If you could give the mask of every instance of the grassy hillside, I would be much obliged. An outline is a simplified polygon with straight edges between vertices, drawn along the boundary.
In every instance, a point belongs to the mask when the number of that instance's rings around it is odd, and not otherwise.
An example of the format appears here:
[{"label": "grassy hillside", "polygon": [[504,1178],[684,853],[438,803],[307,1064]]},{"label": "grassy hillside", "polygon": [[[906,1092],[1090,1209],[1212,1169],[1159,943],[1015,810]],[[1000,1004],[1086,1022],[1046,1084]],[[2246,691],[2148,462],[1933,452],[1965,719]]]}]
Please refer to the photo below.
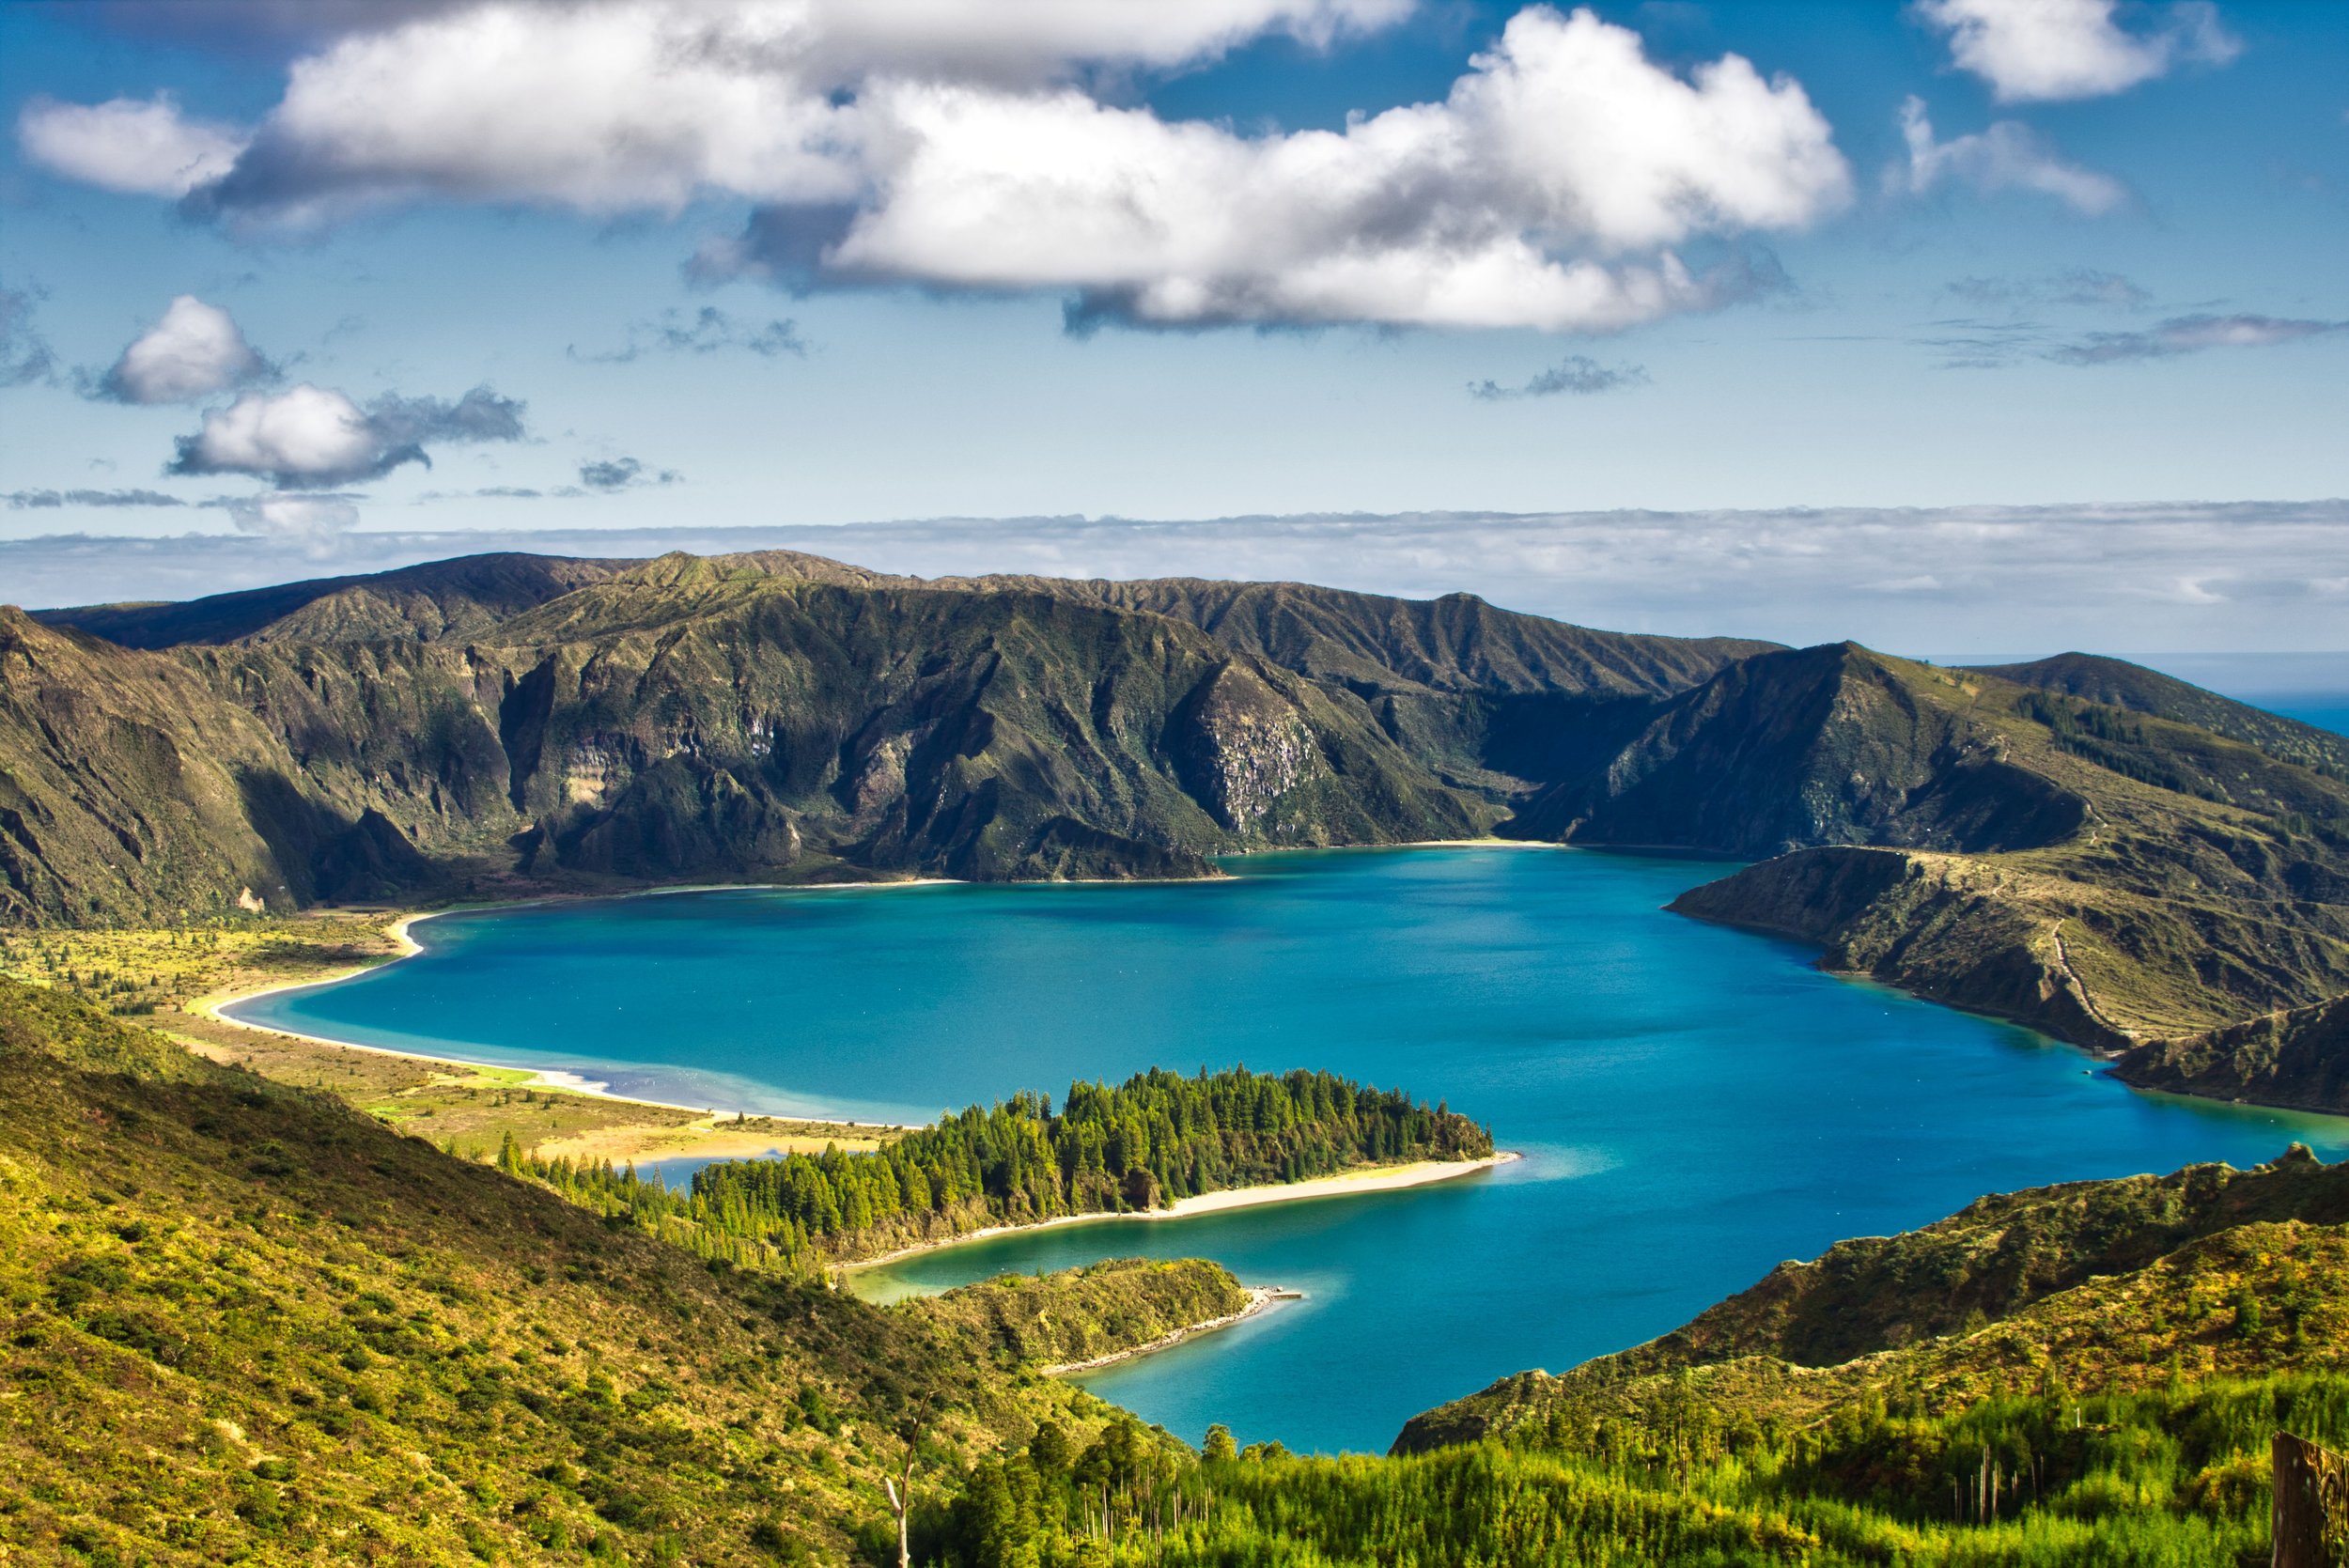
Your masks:
[{"label": "grassy hillside", "polygon": [[[954,1565],[1361,1564],[2249,1564],[2264,1560],[2266,1434],[2279,1424],[2339,1445],[2349,1424],[2339,1176],[2300,1157],[2240,1175],[2217,1169],[1992,1199],[1915,1237],[1848,1245],[1760,1305],[1727,1303],[1701,1352],[1662,1372],[1627,1360],[1612,1378],[1521,1380],[1498,1436],[1403,1459],[1304,1459],[1211,1431],[1198,1452],[1032,1371],[1036,1360],[1125,1346],[1244,1298],[1213,1265],[1128,1261],[882,1310],[815,1284],[711,1265],[504,1174],[392,1133],[332,1099],[212,1065],[58,993],[0,983],[0,1544],[21,1561],[889,1562],[895,1547],[879,1484],[917,1437],[915,1560]],[[1757,1352],[1838,1333],[1839,1300],[1904,1279],[1917,1309],[1941,1310],[1933,1278],[2012,1311],[1815,1370]]]},{"label": "grassy hillside", "polygon": [[835,1561],[879,1514],[878,1475],[898,1456],[897,1426],[917,1415],[935,1464],[953,1467],[1050,1422],[1084,1439],[1109,1414],[1080,1392],[1016,1371],[1031,1353],[1072,1340],[1112,1347],[1154,1337],[1190,1307],[1221,1307],[1237,1289],[1213,1265],[1134,1265],[1019,1284],[1054,1331],[961,1298],[943,1308],[875,1308],[823,1287],[719,1269],[506,1176],[388,1131],[334,1100],[214,1066],[56,994],[0,982],[0,1540],[29,1560],[792,1560],[807,1552]]},{"label": "grassy hillside", "polygon": [[1948,1219],[1897,1236],[1846,1240],[1809,1262],[1792,1262],[1662,1338],[1553,1376],[1530,1372],[1413,1420],[1396,1444],[1407,1452],[1563,1420],[1590,1419],[1686,1388],[1781,1421],[1798,1421],[1888,1389],[1911,1397],[2028,1390],[2049,1375],[2079,1388],[2128,1389],[2171,1375],[2171,1365],[2198,1374],[2332,1366],[2349,1357],[2349,1287],[2328,1274],[2349,1243],[2349,1165],[2325,1166],[2298,1145],[2283,1157],[2250,1172],[2202,1164],[2167,1175],[2085,1182],[1985,1197]]},{"label": "grassy hillside", "polygon": [[2349,775],[2349,738],[2217,694],[2125,660],[2074,652],[2023,664],[1975,667],[1980,673],[2102,705],[2189,724],[2254,746],[2281,760]]}]

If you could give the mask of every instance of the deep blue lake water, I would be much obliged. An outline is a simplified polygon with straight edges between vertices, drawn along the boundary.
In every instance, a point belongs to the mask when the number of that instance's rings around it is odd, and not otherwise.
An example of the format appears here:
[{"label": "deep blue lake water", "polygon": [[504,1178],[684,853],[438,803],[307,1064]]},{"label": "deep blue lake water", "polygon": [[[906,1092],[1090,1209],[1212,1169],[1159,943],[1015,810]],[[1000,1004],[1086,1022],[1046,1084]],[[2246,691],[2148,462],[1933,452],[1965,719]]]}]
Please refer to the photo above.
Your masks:
[{"label": "deep blue lake water", "polygon": [[1196,1442],[1210,1421],[1305,1450],[1382,1450],[1409,1414],[1530,1366],[1556,1369],[1662,1333],[1788,1258],[1934,1219],[1985,1191],[2218,1160],[2256,1164],[2300,1138],[2332,1159],[2349,1153],[2349,1122],[2137,1094],[2034,1033],[1816,973],[1804,948],[1669,916],[1659,907],[1725,865],[1553,849],[1462,847],[1266,855],[1233,862],[1234,878],[1204,884],[708,892],[457,913],[416,927],[427,955],[339,985],[267,998],[238,1010],[248,1020],[355,1042],[577,1073],[654,1099],[779,1111],[925,1120],[942,1108],[1151,1066],[1319,1066],[1418,1093],[1485,1120],[1523,1162],[1443,1186],[1153,1223],[1102,1221],[937,1251],[865,1277],[865,1285],[905,1291],[1135,1253],[1216,1257],[1248,1281],[1299,1287],[1307,1297],[1233,1329],[1087,1376],[1088,1387]]}]

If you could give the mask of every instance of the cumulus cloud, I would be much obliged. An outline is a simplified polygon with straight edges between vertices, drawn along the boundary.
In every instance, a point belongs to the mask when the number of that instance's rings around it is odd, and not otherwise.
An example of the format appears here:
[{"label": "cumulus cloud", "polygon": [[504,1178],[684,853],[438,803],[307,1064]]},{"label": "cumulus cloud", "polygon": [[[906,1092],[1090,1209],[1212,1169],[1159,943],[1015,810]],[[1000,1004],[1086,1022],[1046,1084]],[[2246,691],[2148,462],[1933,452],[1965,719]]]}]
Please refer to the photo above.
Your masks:
[{"label": "cumulus cloud", "polygon": [[1954,63],[1987,83],[2000,102],[2044,101],[2090,98],[2118,93],[2188,63],[2224,65],[2240,53],[2241,45],[2220,23],[2215,6],[2204,3],[2175,4],[2166,8],[2163,24],[2151,31],[2125,31],[2116,19],[2116,0],[1917,0],[1916,14],[1946,35]]},{"label": "cumulus cloud", "polygon": [[773,318],[754,326],[713,306],[704,306],[690,317],[675,309],[664,311],[657,319],[633,323],[629,327],[625,343],[618,349],[583,353],[573,348],[567,350],[571,358],[586,363],[627,364],[652,353],[707,354],[736,349],[769,359],[783,354],[803,357],[807,348],[792,319]]},{"label": "cumulus cloud", "polygon": [[2349,321],[2283,318],[2252,314],[2185,316],[2165,320],[2147,332],[2093,333],[2079,341],[2054,349],[2048,357],[2073,365],[2092,365],[2190,354],[2214,349],[2266,347],[2349,332]]},{"label": "cumulus cloud", "polygon": [[882,154],[878,192],[825,258],[839,272],[986,289],[1075,287],[1090,314],[1112,313],[1146,324],[1371,321],[1398,324],[1608,330],[1718,302],[1713,284],[1692,273],[1669,248],[1698,235],[1802,227],[1846,200],[1849,176],[1825,121],[1792,80],[1766,80],[1743,58],[1728,54],[1683,78],[1646,60],[1638,35],[1592,15],[1522,10],[1442,102],[1400,107],[1333,131],[1244,138],[1223,128],[1106,106],[1072,90],[1011,96],[941,84],[883,84],[871,105],[896,132]]},{"label": "cumulus cloud", "polygon": [[246,394],[226,409],[209,411],[197,433],[180,438],[169,473],[191,475],[234,474],[264,478],[283,489],[335,486],[381,476],[406,463],[431,464],[424,448],[430,443],[517,441],[524,437],[523,404],[478,386],[456,401],[386,395],[362,410],[344,394],[304,382],[278,394]]},{"label": "cumulus cloud", "polygon": [[544,6],[496,0],[344,38],[293,67],[286,94],[229,173],[199,196],[199,208],[328,218],[355,205],[429,194],[462,200],[552,202],[603,213],[643,208],[673,211],[701,193],[718,191],[777,201],[847,196],[858,188],[858,113],[839,96],[871,74],[910,72],[1019,85],[1050,78],[1081,62],[1167,67],[1212,55],[1268,31],[1319,40],[1388,23],[1408,11],[1408,0],[1191,0],[1174,7],[1060,0],[1007,8],[986,0],[926,0],[914,5],[870,5],[862,0],[770,0],[719,8],[686,0]]},{"label": "cumulus cloud", "polygon": [[0,387],[23,385],[51,380],[55,374],[56,359],[46,340],[32,325],[33,297],[25,292],[0,287]]},{"label": "cumulus cloud", "polygon": [[1996,121],[1983,132],[1937,141],[1923,101],[1912,96],[1902,105],[1901,123],[1908,155],[1906,165],[1891,170],[1888,181],[1893,188],[1922,196],[1951,179],[1984,194],[2018,189],[2052,196],[2084,215],[2100,216],[2128,202],[2128,190],[2109,176],[2062,159],[2035,132],[2016,120]]},{"label": "cumulus cloud", "polygon": [[1583,355],[1573,355],[1533,376],[1520,386],[1507,387],[1490,380],[1470,384],[1470,396],[1486,401],[1551,396],[1563,394],[1583,396],[1599,395],[1647,384],[1650,379],[1642,366],[1632,365],[1610,366]]},{"label": "cumulus cloud", "polygon": [[51,509],[71,506],[105,508],[144,507],[179,507],[188,505],[180,498],[148,489],[77,489],[61,491],[54,489],[11,490],[2,497],[12,509]]},{"label": "cumulus cloud", "polygon": [[229,314],[189,294],[176,297],[160,318],[128,347],[97,384],[99,396],[132,404],[155,404],[191,401],[274,374],[274,368],[252,349]]},{"label": "cumulus cloud", "polygon": [[1276,30],[1315,41],[1392,23],[1408,0],[1196,0],[1174,7],[1073,0],[1009,8],[970,0],[884,6],[835,0],[717,8],[662,0],[540,8],[498,1],[347,38],[293,65],[285,95],[226,173],[191,191],[190,210],[250,218],[321,221],[366,204],[428,197],[672,213],[710,193],[750,199],[758,211],[740,237],[704,247],[695,273],[1076,292],[1076,318],[1164,325],[1343,322],[1606,330],[1741,297],[1745,272],[1694,273],[1674,250],[1693,240],[1804,227],[1848,200],[1849,170],[1802,86],[1730,54],[1682,74],[1650,61],[1631,30],[1537,5],[1519,12],[1440,101],[1394,108],[1331,132],[1251,134],[1106,103],[1087,89],[1091,68],[1181,65]]},{"label": "cumulus cloud", "polygon": [[580,466],[579,474],[581,484],[592,490],[608,493],[642,485],[668,486],[681,482],[683,476],[675,470],[648,471],[641,461],[630,456],[612,459],[588,461]]},{"label": "cumulus cloud", "polygon": [[147,101],[119,98],[92,105],[64,103],[43,97],[33,98],[19,114],[20,147],[33,163],[52,172],[114,192],[177,197],[227,176],[246,144],[246,135],[230,126],[186,117],[167,92]]}]

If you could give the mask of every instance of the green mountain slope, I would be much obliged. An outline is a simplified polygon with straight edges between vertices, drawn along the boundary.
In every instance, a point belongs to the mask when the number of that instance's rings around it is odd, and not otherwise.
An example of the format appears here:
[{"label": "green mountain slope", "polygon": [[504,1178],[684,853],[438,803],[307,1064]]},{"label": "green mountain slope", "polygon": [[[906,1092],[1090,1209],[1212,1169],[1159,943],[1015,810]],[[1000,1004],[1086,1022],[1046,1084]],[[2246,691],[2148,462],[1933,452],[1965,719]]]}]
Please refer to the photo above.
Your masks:
[{"label": "green mountain slope", "polygon": [[1791,1263],[1660,1339],[1554,1375],[1530,1371],[1412,1419],[1394,1443],[1399,1453],[1516,1434],[1535,1444],[1589,1445],[1605,1423],[1671,1421],[1702,1405],[1719,1425],[1813,1422],[1890,1400],[1921,1414],[1958,1412],[1977,1399],[2045,1392],[2051,1387],[2122,1392],[2173,1379],[2182,1369],[2201,1376],[2349,1369],[2349,1288],[2339,1269],[2349,1258],[2349,1166],[2324,1166],[2297,1145],[2285,1158],[2247,1172],[2209,1164],[2161,1176],[2077,1183],[1984,1198],[1947,1219],[1898,1236],[1844,1241],[1810,1262]]},{"label": "green mountain slope", "polygon": [[[257,900],[282,909],[319,901],[669,880],[923,873],[981,877],[1206,875],[1206,855],[1267,845],[1382,842],[1475,835],[1503,815],[1514,777],[1485,768],[1486,703],[1660,691],[1712,671],[1737,647],[1587,632],[1462,601],[1432,607],[1318,590],[1279,589],[1280,613],[1312,632],[1272,637],[1292,663],[1191,625],[1246,619],[1201,584],[1177,584],[1128,605],[1108,592],[1011,582],[930,586],[789,552],[633,563],[490,556],[167,606],[59,612],[4,623],[15,654],[0,715],[0,778],[12,919],[157,919]],[[1393,689],[1380,707],[1323,669],[1322,641]],[[1443,745],[1417,746],[1393,711],[1419,701]],[[1438,689],[1483,679],[1498,683],[1490,697]]]},{"label": "green mountain slope", "polygon": [[2257,747],[2280,760],[2349,775],[2349,738],[2209,691],[2178,679],[2121,660],[2074,652],[2027,663],[1973,667],[1983,674],[2103,705],[2183,722]]},{"label": "green mountain slope", "polygon": [[[1672,908],[1687,914],[1797,936],[1827,948],[1824,965],[2011,1017],[2112,1052],[2200,1037],[2272,1012],[2311,1008],[2349,987],[2349,784],[2201,728],[2040,691],[1973,672],[1938,670],[1843,645],[1750,658],[1672,699],[1611,759],[1534,795],[1503,831],[1581,843],[1680,845],[1771,859],[1684,895]],[[2301,1067],[2263,1074],[2257,1052],[2194,1046],[2196,1092],[2337,1107],[2345,1103]],[[2122,1067],[2154,1081],[2151,1052]]]},{"label": "green mountain slope", "polygon": [[734,880],[944,875],[976,879],[1209,876],[1211,856],[1266,847],[1508,836],[1606,846],[1672,846],[1765,862],[1680,900],[1683,913],[1796,934],[1828,949],[1827,965],[2027,1022],[2116,1054],[2136,1081],[2340,1110],[2349,1106],[2322,1005],[2349,992],[2349,776],[2321,735],[2120,662],[2073,655],[2000,674],[1918,665],[1846,644],[1804,649],[1601,633],[1498,610],[1466,595],[1417,602],[1283,583],[896,578],[787,551],[631,563],[485,557],[179,605],[52,613],[163,647],[142,651],[0,613],[0,915],[17,922],[152,921],[246,908]]},{"label": "green mountain slope", "polygon": [[984,1286],[938,1307],[875,1308],[821,1285],[727,1272],[565,1203],[550,1192],[400,1137],[329,1098],[217,1067],[55,994],[0,982],[0,1543],[27,1561],[563,1560],[834,1561],[874,1520],[898,1423],[918,1414],[936,1463],[954,1466],[1054,1421],[1084,1438],[1107,1413],[1081,1392],[1016,1371],[1069,1343],[1117,1350],[1228,1308],[1238,1288],[1214,1265],[1133,1263],[1018,1284],[1025,1311],[1001,1310]]}]

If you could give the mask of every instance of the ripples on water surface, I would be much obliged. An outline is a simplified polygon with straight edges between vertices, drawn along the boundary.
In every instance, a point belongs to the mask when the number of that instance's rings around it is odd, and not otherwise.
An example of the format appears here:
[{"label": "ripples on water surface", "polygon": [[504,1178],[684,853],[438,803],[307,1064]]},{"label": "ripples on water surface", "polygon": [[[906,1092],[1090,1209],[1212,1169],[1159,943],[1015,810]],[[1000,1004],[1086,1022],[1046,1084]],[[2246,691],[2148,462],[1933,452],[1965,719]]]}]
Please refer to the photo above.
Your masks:
[{"label": "ripples on water surface", "polygon": [[428,955],[346,984],[264,999],[241,1010],[249,1020],[351,1041],[586,1075],[652,1099],[920,1121],[947,1107],[1152,1066],[1322,1067],[1451,1102],[1528,1157],[1493,1173],[1413,1191],[1243,1210],[1171,1223],[1099,1222],[942,1250],[894,1265],[867,1286],[905,1291],[1131,1253],[1213,1256],[1252,1282],[1298,1286],[1308,1297],[1237,1328],[1088,1376],[1087,1386],[1195,1441],[1211,1420],[1300,1449],[1382,1449],[1409,1414],[1526,1367],[1561,1368],[1665,1331],[1787,1258],[1935,1219],[1985,1191],[2222,1159],[2255,1164],[2299,1137],[2332,1159],[2349,1151],[2349,1123],[2134,1094],[2030,1032],[1815,973],[1804,949],[1661,913],[1677,892],[1724,872],[1721,864],[1555,850],[1464,848],[1274,854],[1233,862],[1237,877],[1216,883],[691,893],[454,914],[417,928]]}]

